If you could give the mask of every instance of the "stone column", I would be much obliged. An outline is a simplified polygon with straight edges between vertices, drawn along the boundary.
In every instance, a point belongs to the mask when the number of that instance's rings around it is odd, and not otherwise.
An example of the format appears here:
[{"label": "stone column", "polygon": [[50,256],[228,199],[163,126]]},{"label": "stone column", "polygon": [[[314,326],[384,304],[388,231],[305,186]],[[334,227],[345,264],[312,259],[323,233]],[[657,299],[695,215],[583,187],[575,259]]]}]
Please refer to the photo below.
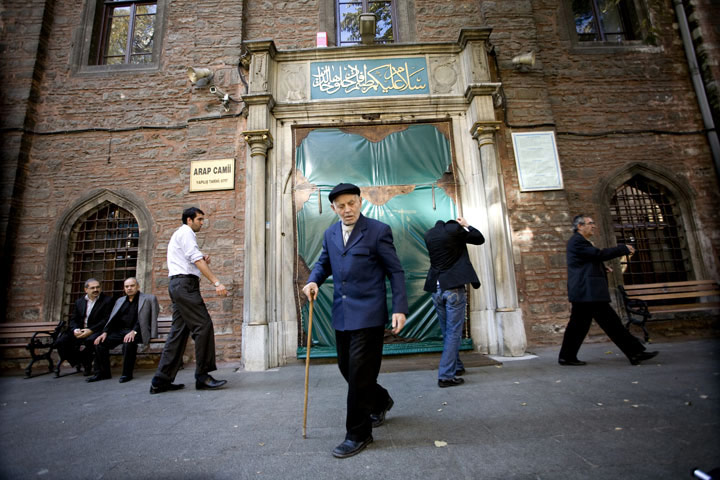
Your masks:
[{"label": "stone column", "polygon": [[499,164],[495,142],[495,134],[500,122],[491,121],[487,122],[475,122],[470,133],[478,143],[487,209],[489,231],[487,235],[487,243],[491,250],[496,305],[495,310],[495,331],[493,336],[498,344],[494,346],[490,345],[490,350],[502,355],[511,356],[520,356],[524,354],[527,343],[522,316],[522,312],[518,305],[518,300],[511,239],[512,239],[508,216],[502,172]]},{"label": "stone column", "polygon": [[266,283],[268,276],[266,261],[266,245],[267,201],[266,195],[268,151],[273,145],[271,130],[272,118],[271,111],[274,105],[272,75],[274,64],[275,47],[272,41],[247,42],[247,47],[252,56],[249,71],[249,92],[242,97],[248,108],[247,130],[242,133],[247,144],[246,163],[245,238],[244,298],[242,340],[242,361],[245,369],[251,371],[262,371],[270,367],[269,345],[271,341],[268,324],[267,291]]},{"label": "stone column", "polygon": [[246,167],[245,247],[244,294],[242,342],[242,359],[246,370],[256,371],[267,369],[269,361],[267,357],[268,331],[268,321],[266,313],[266,290],[265,285],[266,271],[265,260],[266,256],[265,247],[266,202],[265,189],[267,151],[274,143],[268,130],[243,131],[244,138],[249,147],[248,159]]}]

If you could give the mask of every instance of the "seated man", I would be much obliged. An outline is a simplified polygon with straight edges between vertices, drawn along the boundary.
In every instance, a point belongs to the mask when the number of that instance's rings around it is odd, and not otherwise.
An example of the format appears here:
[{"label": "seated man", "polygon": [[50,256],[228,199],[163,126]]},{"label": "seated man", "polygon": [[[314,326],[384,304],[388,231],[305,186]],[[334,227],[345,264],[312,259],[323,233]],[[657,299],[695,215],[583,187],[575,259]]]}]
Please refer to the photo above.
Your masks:
[{"label": "seated man", "polygon": [[132,380],[137,351],[137,343],[149,343],[150,339],[157,336],[157,319],[159,311],[158,299],[153,295],[140,292],[136,278],[130,277],[124,281],[124,289],[126,296],[119,298],[115,303],[109,319],[102,332],[94,341],[97,356],[96,369],[95,375],[87,379],[88,383],[111,378],[109,351],[123,342],[123,368],[119,382],[123,383]]},{"label": "seated man", "polygon": [[56,348],[60,357],[56,372],[59,376],[60,366],[63,360],[67,360],[71,366],[78,368],[84,367],[86,376],[91,375],[95,350],[94,341],[100,333],[103,327],[107,322],[112,306],[112,298],[102,295],[100,282],[96,279],[90,278],[85,283],[85,288],[86,295],[76,301],[74,310],[67,331],[60,335],[56,342]]}]

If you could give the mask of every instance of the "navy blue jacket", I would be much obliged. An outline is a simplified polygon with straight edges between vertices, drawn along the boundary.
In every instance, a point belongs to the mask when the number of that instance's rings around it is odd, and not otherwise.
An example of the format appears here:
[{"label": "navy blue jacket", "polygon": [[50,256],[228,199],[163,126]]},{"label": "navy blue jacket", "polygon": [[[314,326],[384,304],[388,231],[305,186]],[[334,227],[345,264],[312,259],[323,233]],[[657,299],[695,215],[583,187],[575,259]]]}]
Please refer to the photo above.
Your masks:
[{"label": "navy blue jacket", "polygon": [[343,243],[341,222],[339,221],[328,228],[324,234],[322,252],[311,273],[307,283],[314,282],[319,286],[332,274],[334,285],[334,296],[332,312],[332,325],[337,330],[344,331],[381,326],[385,326],[388,321],[385,278],[389,279],[392,291],[393,313],[401,313],[408,314],[408,308],[403,269],[396,252],[390,227],[384,223],[360,215],[345,246]]},{"label": "navy blue jacket", "polygon": [[442,291],[463,286],[469,283],[475,288],[479,288],[480,282],[470,261],[466,244],[482,245],[485,241],[481,232],[469,225],[467,232],[455,219],[445,222],[441,220],[436,222],[435,226],[426,232],[424,238],[428,251],[431,265],[427,275],[424,290],[430,292],[436,292],[438,280]]},{"label": "navy blue jacket", "polygon": [[566,254],[568,277],[568,300],[573,303],[594,302],[610,302],[610,297],[608,289],[607,273],[603,262],[618,257],[630,254],[629,249],[624,245],[602,249],[597,248],[580,234],[576,232],[568,241]]}]

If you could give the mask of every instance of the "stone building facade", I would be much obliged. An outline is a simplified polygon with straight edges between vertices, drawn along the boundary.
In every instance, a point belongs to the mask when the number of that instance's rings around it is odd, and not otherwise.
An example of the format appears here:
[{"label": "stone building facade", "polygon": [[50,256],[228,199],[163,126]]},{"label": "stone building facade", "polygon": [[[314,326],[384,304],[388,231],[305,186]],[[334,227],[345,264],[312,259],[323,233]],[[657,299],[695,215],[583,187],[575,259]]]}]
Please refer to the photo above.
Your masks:
[{"label": "stone building facade", "polygon": [[[560,343],[568,315],[564,251],[574,213],[587,212],[601,224],[597,244],[612,245],[620,237],[611,206],[627,183],[640,181],[670,198],[681,237],[677,252],[689,278],[717,278],[720,241],[718,168],[685,53],[676,5],[669,0],[626,0],[636,27],[636,35],[591,42],[580,38],[572,2],[560,0],[457,1],[399,0],[391,2],[394,42],[339,47],[337,1],[305,0],[278,2],[156,0],[153,37],[142,62],[113,64],[102,56],[103,1],[7,0],[2,9],[2,167],[0,171],[0,243],[3,253],[0,292],[6,322],[57,321],[67,315],[73,288],[83,270],[73,261],[93,248],[78,247],[79,232],[99,208],[117,207],[137,224],[131,264],[143,290],[158,296],[165,316],[171,315],[165,255],[169,237],[180,224],[181,209],[194,205],[204,210],[209,221],[199,236],[201,249],[213,257],[212,268],[231,289],[228,298],[215,297],[207,281],[202,285],[215,326],[218,355],[222,361],[242,361],[247,369],[259,370],[283,364],[297,356],[300,311],[297,218],[297,138],[316,129],[349,128],[386,133],[414,125],[437,125],[451,146],[456,207],[489,238],[485,247],[471,252],[484,287],[471,293],[468,335],[477,351],[522,356],[529,344]],[[422,62],[426,89],[417,94],[395,94],[397,83],[376,95],[321,96],[320,66],[369,65],[381,60],[396,67],[410,58]],[[513,133],[538,133],[556,144],[562,181],[560,187],[535,189],[522,186]],[[700,1],[678,7],[689,17],[713,117],[717,119],[716,5]],[[192,190],[193,162],[233,159],[233,189],[206,191]],[[188,81],[188,67],[211,69],[212,88]],[[317,48],[317,32],[328,33],[329,48]],[[522,64],[512,60],[532,51],[535,59]],[[611,277],[612,286],[624,282],[620,268]],[[342,158],[337,159],[338,182],[342,180]]]}]

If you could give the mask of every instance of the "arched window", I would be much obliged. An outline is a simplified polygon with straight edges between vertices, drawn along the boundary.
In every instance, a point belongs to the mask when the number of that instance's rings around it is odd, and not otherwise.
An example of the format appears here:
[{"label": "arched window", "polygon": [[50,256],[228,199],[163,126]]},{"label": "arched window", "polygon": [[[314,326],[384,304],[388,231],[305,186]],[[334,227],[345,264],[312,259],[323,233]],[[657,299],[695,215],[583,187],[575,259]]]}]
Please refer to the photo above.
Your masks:
[{"label": "arched window", "polygon": [[100,281],[104,293],[116,299],[123,294],[123,280],[136,275],[138,258],[139,230],[138,222],[131,213],[117,205],[106,201],[77,220],[73,227],[68,248],[70,261],[69,266],[70,283],[64,303],[64,313],[69,314],[74,301],[84,294],[84,283],[89,278],[95,278]]},{"label": "arched window", "polygon": [[688,280],[693,278],[689,249],[679,207],[673,195],[664,186],[641,175],[637,174],[616,189],[610,203],[614,234],[618,244],[627,244],[635,247],[636,253],[631,257],[621,257],[624,284],[637,284]]}]

